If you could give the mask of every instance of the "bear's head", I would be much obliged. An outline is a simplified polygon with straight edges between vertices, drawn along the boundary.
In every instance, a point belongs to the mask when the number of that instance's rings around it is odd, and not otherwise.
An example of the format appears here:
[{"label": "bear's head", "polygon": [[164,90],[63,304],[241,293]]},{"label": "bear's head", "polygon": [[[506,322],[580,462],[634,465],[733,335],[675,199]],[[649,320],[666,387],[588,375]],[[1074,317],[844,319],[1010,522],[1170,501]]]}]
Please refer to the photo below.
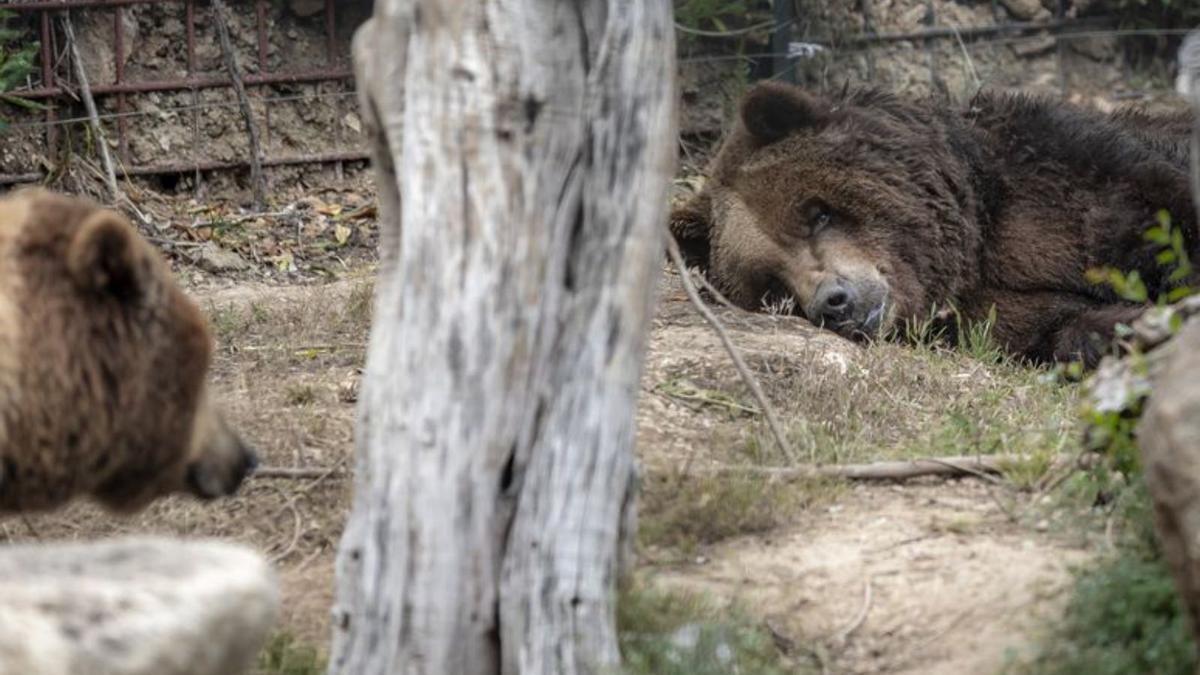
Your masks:
[{"label": "bear's head", "polygon": [[212,405],[206,384],[214,344],[202,312],[180,289],[164,261],[121,215],[87,201],[38,190],[22,190],[0,201],[0,352],[0,508],[38,509],[55,507],[77,495],[89,495],[113,511],[131,512],[168,493],[185,492],[206,499],[232,494],[256,464],[256,456]]},{"label": "bear's head", "polygon": [[949,118],[936,118],[927,110],[869,90],[827,100],[790,85],[771,83],[754,86],[741,102],[740,119],[712,162],[704,188],[671,216],[671,227],[690,265],[704,267],[720,291],[736,304],[751,310],[768,306],[789,309],[847,337],[873,337],[899,320],[920,316],[970,282],[981,238],[975,227],[968,167],[954,146],[966,144]]}]

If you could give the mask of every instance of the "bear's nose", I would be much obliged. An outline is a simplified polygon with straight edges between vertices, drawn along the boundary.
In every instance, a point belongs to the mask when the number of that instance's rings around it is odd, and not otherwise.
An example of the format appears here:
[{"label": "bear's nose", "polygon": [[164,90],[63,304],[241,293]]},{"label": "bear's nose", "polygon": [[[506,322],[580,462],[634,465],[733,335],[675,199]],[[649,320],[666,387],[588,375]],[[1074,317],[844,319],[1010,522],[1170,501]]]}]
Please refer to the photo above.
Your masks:
[{"label": "bear's nose", "polygon": [[818,288],[814,298],[812,316],[818,323],[835,327],[852,317],[857,299],[854,288],[840,279],[831,279],[822,283]]},{"label": "bear's nose", "polygon": [[241,459],[240,464],[235,472],[234,484],[233,489],[236,489],[238,485],[260,465],[259,456],[253,447],[247,444],[239,438],[238,441]]}]

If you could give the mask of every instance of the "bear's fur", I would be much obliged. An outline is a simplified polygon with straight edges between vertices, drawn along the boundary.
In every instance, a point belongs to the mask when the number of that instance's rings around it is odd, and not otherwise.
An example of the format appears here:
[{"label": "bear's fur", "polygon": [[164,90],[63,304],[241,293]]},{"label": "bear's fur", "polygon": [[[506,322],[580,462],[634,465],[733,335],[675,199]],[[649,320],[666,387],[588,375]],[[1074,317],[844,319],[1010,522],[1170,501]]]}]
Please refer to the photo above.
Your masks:
[{"label": "bear's fur", "polygon": [[994,338],[1012,353],[1036,362],[1081,360],[1094,365],[1118,323],[1131,321],[1145,308],[1118,298],[1112,287],[1088,281],[1087,270],[1106,266],[1141,274],[1153,299],[1171,288],[1170,268],[1155,260],[1159,248],[1144,239],[1160,208],[1168,210],[1194,261],[1197,253],[1197,222],[1190,195],[1187,155],[1188,114],[1153,116],[1133,111],[1108,114],[1023,95],[982,93],[963,108],[932,101],[911,101],[869,89],[826,99],[792,86],[772,83],[755,86],[742,100],[740,120],[714,157],[704,189],[672,214],[672,229],[691,264],[706,268],[719,290],[749,310],[788,296],[807,317],[848,336],[875,336],[908,320],[929,319],[932,309],[954,306],[968,319],[983,319],[995,308]]},{"label": "bear's fur", "polygon": [[177,285],[164,261],[121,215],[87,201],[38,190],[22,190],[0,199],[0,511],[53,509],[76,496],[88,495],[115,512],[136,511],[158,496],[183,491],[208,499],[232,493],[255,463],[255,456],[212,407],[205,387],[213,342],[202,313]]}]

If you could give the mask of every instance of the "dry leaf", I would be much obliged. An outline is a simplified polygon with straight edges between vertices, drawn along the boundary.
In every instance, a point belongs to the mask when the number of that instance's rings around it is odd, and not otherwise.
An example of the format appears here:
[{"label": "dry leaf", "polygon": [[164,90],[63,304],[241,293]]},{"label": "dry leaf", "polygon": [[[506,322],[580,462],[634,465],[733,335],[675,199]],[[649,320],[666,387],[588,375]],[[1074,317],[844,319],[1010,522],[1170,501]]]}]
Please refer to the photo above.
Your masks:
[{"label": "dry leaf", "polygon": [[295,262],[293,254],[289,251],[286,251],[272,259],[277,269],[284,272],[295,272],[296,270]]}]

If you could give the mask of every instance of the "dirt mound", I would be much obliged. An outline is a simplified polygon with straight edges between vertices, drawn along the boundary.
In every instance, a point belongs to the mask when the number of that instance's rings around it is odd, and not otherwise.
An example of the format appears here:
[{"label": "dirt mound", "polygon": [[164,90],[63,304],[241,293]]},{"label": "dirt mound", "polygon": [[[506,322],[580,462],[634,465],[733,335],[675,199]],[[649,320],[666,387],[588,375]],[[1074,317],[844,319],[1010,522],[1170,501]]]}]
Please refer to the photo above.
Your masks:
[{"label": "dirt mound", "polygon": [[800,521],[765,536],[739,538],[714,547],[696,562],[649,573],[659,583],[736,599],[764,619],[779,639],[799,646],[815,639],[828,644],[827,669],[839,673],[906,673],[928,675],[996,672],[1005,662],[1009,649],[1020,650],[1037,623],[1059,609],[1071,566],[1089,559],[1086,549],[1013,523],[978,480],[901,486],[858,486],[824,509],[808,512]]}]

